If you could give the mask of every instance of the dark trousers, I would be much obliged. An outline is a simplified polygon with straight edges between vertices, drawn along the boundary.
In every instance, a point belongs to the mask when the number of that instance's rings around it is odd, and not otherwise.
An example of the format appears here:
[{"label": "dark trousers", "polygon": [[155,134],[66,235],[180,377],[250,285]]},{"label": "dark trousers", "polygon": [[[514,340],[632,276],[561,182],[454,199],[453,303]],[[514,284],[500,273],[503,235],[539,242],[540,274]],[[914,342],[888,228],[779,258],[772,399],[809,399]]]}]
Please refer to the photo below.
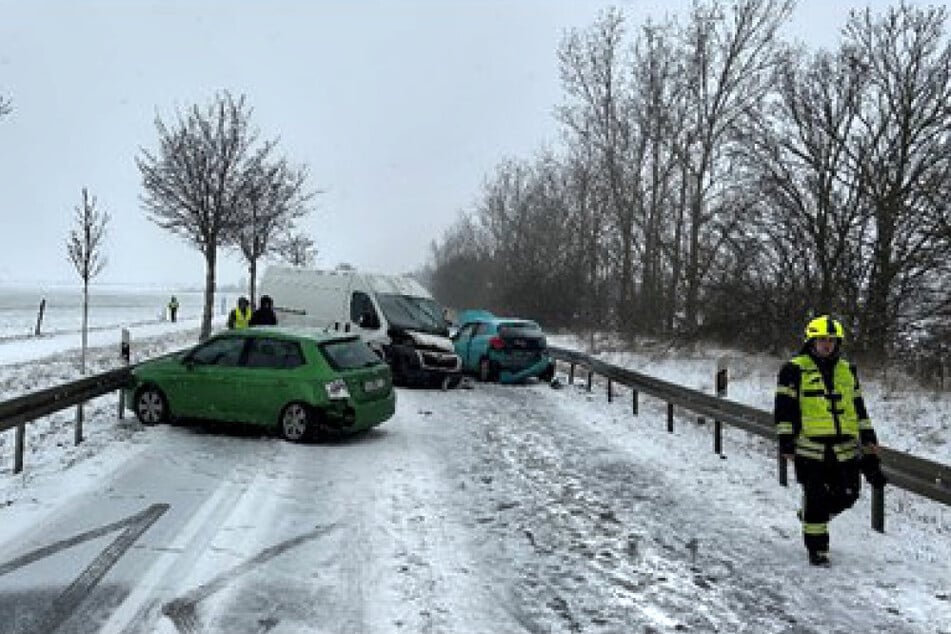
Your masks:
[{"label": "dark trousers", "polygon": [[858,458],[841,461],[837,460],[833,449],[830,444],[825,450],[824,458],[820,461],[799,456],[795,457],[795,468],[797,481],[803,486],[803,504],[801,517],[805,547],[811,551],[827,552],[829,546],[828,521],[834,516],[852,506],[859,497],[860,487],[860,464]]}]

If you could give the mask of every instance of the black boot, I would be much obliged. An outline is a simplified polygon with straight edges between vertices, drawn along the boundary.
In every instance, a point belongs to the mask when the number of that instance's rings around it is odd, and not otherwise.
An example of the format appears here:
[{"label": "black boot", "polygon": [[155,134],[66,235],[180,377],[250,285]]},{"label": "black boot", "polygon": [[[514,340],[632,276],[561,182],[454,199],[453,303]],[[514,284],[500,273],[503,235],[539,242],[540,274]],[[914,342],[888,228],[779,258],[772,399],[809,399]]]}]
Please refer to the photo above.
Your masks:
[{"label": "black boot", "polygon": [[809,552],[809,561],[811,565],[827,567],[830,563],[827,552],[823,551],[811,550]]}]

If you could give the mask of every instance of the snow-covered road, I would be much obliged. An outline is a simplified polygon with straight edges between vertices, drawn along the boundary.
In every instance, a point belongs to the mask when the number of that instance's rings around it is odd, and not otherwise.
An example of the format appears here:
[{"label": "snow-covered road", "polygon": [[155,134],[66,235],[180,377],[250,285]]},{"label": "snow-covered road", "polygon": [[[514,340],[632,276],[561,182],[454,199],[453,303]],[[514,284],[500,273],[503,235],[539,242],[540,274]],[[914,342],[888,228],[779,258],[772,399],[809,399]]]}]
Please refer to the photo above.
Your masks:
[{"label": "snow-covered road", "polygon": [[794,515],[795,495],[770,479],[772,465],[753,439],[738,439],[726,454],[744,449],[752,456],[721,459],[709,451],[708,437],[684,422],[679,433],[669,436],[649,413],[634,420],[623,403],[608,404],[576,387],[558,390],[539,384],[519,387],[477,384],[471,391],[400,391],[397,417],[365,436],[333,444],[295,445],[240,429],[218,430],[195,425],[135,429],[138,448],[94,486],[50,512],[40,530],[26,531],[0,549],[0,631],[7,632],[433,632],[947,632],[951,626],[951,585],[935,584],[947,573],[948,544],[906,543],[899,534],[876,535],[868,527],[868,500],[833,525],[833,568],[819,571],[806,565]]},{"label": "snow-covered road", "polygon": [[[133,420],[115,418],[115,397],[104,397],[88,407],[86,443],[72,448],[68,412],[31,425],[24,475],[2,474],[0,518],[0,633],[312,633],[678,632],[823,633],[832,632],[951,633],[951,531],[946,508],[896,489],[887,490],[886,534],[870,530],[868,494],[832,524],[832,568],[808,567],[795,514],[798,490],[777,485],[771,444],[728,429],[722,458],[713,453],[710,427],[679,416],[673,435],[666,432],[666,404],[644,398],[637,418],[625,396],[608,404],[601,389],[588,394],[580,384],[557,390],[538,383],[526,386],[474,385],[472,390],[400,390],[395,418],[365,435],[337,443],[296,445],[246,429],[182,425],[143,427]],[[15,392],[19,386],[42,386],[68,374],[69,355],[5,367],[0,389]],[[147,357],[182,343],[169,335],[137,346]],[[104,370],[113,348],[92,361]]]}]

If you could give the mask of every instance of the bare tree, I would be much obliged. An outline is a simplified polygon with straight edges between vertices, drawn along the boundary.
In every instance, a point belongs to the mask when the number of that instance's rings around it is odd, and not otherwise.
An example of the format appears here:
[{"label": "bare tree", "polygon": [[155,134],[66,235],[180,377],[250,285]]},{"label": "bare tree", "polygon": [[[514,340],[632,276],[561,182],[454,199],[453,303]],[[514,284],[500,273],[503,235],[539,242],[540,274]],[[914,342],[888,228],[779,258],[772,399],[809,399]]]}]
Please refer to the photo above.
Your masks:
[{"label": "bare tree", "polygon": [[[96,197],[90,197],[86,188],[82,188],[82,204],[75,208],[75,227],[71,231],[67,240],[67,249],[68,259],[72,262],[82,281],[83,287],[82,314],[82,339],[80,363],[80,372],[84,375],[86,371],[86,357],[88,330],[89,282],[101,272],[107,262],[102,250],[109,218],[109,214],[96,208]],[[82,404],[78,404],[76,417],[75,440],[77,445],[82,439]]]},{"label": "bare tree", "polygon": [[136,159],[144,190],[142,201],[149,218],[159,226],[181,237],[198,249],[204,257],[206,265],[204,305],[200,337],[203,341],[210,335],[213,310],[218,249],[237,233],[244,223],[248,193],[253,188],[255,171],[247,165],[265,165],[277,141],[267,141],[257,146],[258,132],[250,126],[252,111],[243,95],[236,99],[227,91],[219,94],[204,110],[196,105],[179,114],[175,123],[169,126],[157,116],[155,122],[159,138],[158,149],[154,152],[143,148]]},{"label": "bare tree", "polygon": [[864,75],[865,88],[859,133],[852,139],[849,156],[860,176],[862,202],[870,211],[872,226],[867,238],[869,275],[863,322],[863,341],[872,355],[885,359],[888,346],[907,319],[926,315],[934,309],[930,302],[913,311],[914,305],[926,297],[921,292],[947,273],[947,243],[941,239],[941,227],[951,216],[951,206],[946,195],[951,169],[948,141],[951,136],[951,46],[944,31],[948,16],[947,7],[913,7],[903,3],[875,17],[869,10],[854,13],[845,29],[845,52]]},{"label": "bare tree", "polygon": [[677,77],[680,65],[676,55],[673,24],[646,24],[634,46],[633,67],[634,123],[643,142],[643,170],[639,177],[643,184],[643,193],[639,201],[639,223],[642,236],[640,292],[637,305],[638,331],[657,334],[670,329],[671,318],[676,309],[676,288],[674,258],[679,254],[672,229],[678,226],[676,211],[683,209],[677,205],[676,194],[679,173],[677,157],[681,139],[678,131],[683,128],[686,106],[682,95],[684,87]]},{"label": "bare tree", "polygon": [[89,282],[101,272],[107,261],[102,252],[107,226],[111,216],[107,213],[96,208],[97,202],[94,196],[90,197],[86,188],[82,188],[82,203],[75,207],[75,228],[71,230],[67,243],[68,258],[73,264],[83,283],[81,372],[85,375],[85,355],[87,344],[88,306]]},{"label": "bare tree", "polygon": [[306,234],[301,232],[284,236],[277,241],[274,248],[275,254],[285,261],[293,266],[306,267],[312,267],[317,257],[317,251],[314,240]]},{"label": "bare tree", "polygon": [[716,198],[730,188],[730,180],[718,178],[728,172],[722,158],[737,129],[759,108],[769,88],[769,79],[776,64],[776,32],[792,11],[792,0],[737,0],[728,15],[719,1],[714,0],[707,3],[695,2],[684,38],[684,78],[687,88],[685,96],[691,106],[687,114],[686,132],[688,140],[683,157],[688,183],[687,225],[685,235],[685,285],[684,325],[688,331],[694,330],[698,322],[702,284],[727,236],[721,231],[736,225],[730,218],[721,216],[730,207],[716,205]]},{"label": "bare tree", "polygon": [[572,135],[574,143],[588,146],[588,151],[595,162],[599,189],[603,191],[605,212],[611,231],[604,236],[612,245],[604,254],[617,274],[618,283],[612,291],[613,313],[621,324],[632,322],[634,301],[635,263],[640,259],[635,255],[643,247],[643,222],[644,200],[643,185],[639,175],[645,160],[647,149],[642,128],[637,125],[635,106],[636,95],[624,56],[625,19],[618,9],[608,9],[587,32],[572,32],[564,41],[558,51],[562,83],[568,102],[559,109],[560,118]]},{"label": "bare tree", "polygon": [[777,70],[775,99],[766,117],[753,121],[744,134],[742,150],[750,184],[749,191],[755,191],[760,212],[754,233],[763,241],[749,271],[755,280],[762,280],[761,270],[773,270],[773,288],[767,289],[756,283],[747,283],[779,309],[772,322],[790,329],[809,313],[834,312],[854,325],[864,273],[861,269],[861,238],[867,226],[867,214],[858,203],[859,190],[855,172],[847,159],[847,145],[857,130],[863,80],[846,57],[822,51],[811,57],[790,50]]},{"label": "bare tree", "polygon": [[273,250],[276,239],[291,232],[296,221],[308,213],[307,203],[315,194],[304,189],[308,172],[305,167],[291,168],[284,158],[271,164],[260,165],[255,162],[249,163],[243,181],[249,184],[239,202],[243,212],[240,226],[236,230],[231,239],[248,264],[251,304],[256,305],[257,262]]}]

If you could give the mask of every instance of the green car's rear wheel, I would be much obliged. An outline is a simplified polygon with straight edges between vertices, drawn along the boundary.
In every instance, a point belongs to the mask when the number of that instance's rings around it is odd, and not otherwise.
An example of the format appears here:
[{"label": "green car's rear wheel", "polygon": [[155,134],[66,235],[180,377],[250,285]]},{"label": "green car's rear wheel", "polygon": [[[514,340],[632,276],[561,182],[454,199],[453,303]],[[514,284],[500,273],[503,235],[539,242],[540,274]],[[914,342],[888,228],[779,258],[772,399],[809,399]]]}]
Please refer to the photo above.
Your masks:
[{"label": "green car's rear wheel", "polygon": [[313,415],[311,409],[303,403],[295,402],[287,405],[282,411],[279,422],[279,430],[282,437],[288,441],[299,442],[305,440],[311,435],[313,427]]}]

